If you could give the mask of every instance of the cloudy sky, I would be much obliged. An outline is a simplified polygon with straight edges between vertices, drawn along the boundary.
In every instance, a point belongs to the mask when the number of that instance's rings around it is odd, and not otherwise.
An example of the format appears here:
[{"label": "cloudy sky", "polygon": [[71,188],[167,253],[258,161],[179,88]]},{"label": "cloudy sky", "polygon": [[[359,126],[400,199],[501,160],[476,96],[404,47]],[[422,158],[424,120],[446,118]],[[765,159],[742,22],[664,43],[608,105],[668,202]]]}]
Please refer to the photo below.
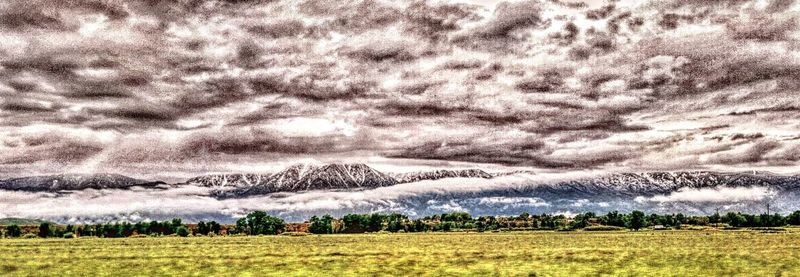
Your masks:
[{"label": "cloudy sky", "polygon": [[682,170],[687,169],[797,171],[800,158],[800,36],[798,17],[800,3],[793,0],[637,1],[592,1],[584,3],[553,0],[504,2],[480,1],[186,0],[70,0],[13,0],[0,2],[0,172],[3,176],[76,172],[115,172],[141,177],[189,176],[209,172],[269,172],[297,161],[362,162],[390,172],[430,167],[478,167],[490,170],[532,170],[537,172]]}]

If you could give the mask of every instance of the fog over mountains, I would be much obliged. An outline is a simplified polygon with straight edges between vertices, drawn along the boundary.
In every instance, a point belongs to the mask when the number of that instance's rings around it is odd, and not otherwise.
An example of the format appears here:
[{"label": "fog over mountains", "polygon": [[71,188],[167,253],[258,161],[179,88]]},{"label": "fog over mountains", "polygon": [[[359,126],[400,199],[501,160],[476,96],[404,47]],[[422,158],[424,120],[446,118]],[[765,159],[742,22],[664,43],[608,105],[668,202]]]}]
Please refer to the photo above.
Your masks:
[{"label": "fog over mountains", "polygon": [[700,214],[709,213],[716,210],[760,213],[769,202],[773,212],[787,212],[800,207],[796,200],[800,195],[800,176],[777,175],[763,172],[741,173],[722,173],[705,171],[590,174],[583,176],[550,176],[523,172],[490,174],[479,169],[441,170],[397,174],[380,172],[364,164],[297,164],[272,174],[225,174],[194,177],[183,182],[168,184],[156,181],[144,181],[113,174],[81,175],[62,175],[11,179],[0,181],[0,197],[9,200],[0,204],[0,217],[26,217],[68,222],[87,222],[107,220],[126,220],[163,219],[178,216],[191,220],[216,220],[230,223],[238,216],[252,210],[264,210],[290,220],[302,221],[311,215],[328,213],[336,215],[357,212],[400,212],[415,216],[420,216],[453,211],[466,211],[474,214],[503,215],[522,213],[563,213],[623,211],[637,209],[653,212]]}]

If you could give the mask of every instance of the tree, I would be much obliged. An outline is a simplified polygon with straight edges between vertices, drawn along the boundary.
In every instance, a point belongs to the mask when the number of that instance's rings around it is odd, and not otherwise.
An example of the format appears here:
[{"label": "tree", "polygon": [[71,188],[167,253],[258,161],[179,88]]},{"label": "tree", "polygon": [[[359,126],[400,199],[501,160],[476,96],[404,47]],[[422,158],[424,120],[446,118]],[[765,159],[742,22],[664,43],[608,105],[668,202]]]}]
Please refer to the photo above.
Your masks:
[{"label": "tree", "polygon": [[21,233],[21,228],[17,225],[11,225],[6,228],[6,236],[8,237],[15,238],[21,236],[22,232]]},{"label": "tree", "polygon": [[182,237],[187,237],[189,234],[189,230],[185,226],[181,226],[176,229],[176,234]]},{"label": "tree", "polygon": [[406,226],[406,223],[408,219],[407,216],[401,214],[395,213],[391,214],[387,217],[387,219],[386,230],[390,232],[397,232],[401,230],[405,230]]},{"label": "tree", "polygon": [[170,223],[169,221],[170,231],[173,233],[177,232],[177,228],[184,226],[181,219],[179,218],[173,218]]},{"label": "tree", "polygon": [[321,218],[316,216],[312,216],[310,220],[309,232],[316,234],[329,234],[333,233],[332,224],[333,220],[332,216],[326,214]]},{"label": "tree", "polygon": [[209,228],[210,232],[214,233],[215,234],[220,234],[221,228],[220,224],[215,221],[210,221],[207,225]]},{"label": "tree", "polygon": [[601,219],[601,223],[604,225],[612,226],[625,227],[625,221],[624,216],[617,211],[613,211],[608,213],[604,216]]},{"label": "tree", "polygon": [[740,213],[728,212],[722,219],[723,221],[728,223],[730,225],[736,227],[740,227],[744,226],[747,222],[747,219],[742,215]]},{"label": "tree", "polygon": [[794,225],[800,225],[800,210],[796,211],[795,211],[788,215],[786,219],[787,223],[787,224]]},{"label": "tree", "polygon": [[45,238],[49,236],[51,231],[50,230],[50,223],[45,222],[40,224],[39,229],[38,236],[42,238]]},{"label": "tree", "polygon": [[570,225],[570,229],[578,229],[587,227],[589,224],[589,219],[593,218],[596,216],[594,213],[588,212],[589,213],[584,213],[576,215]]},{"label": "tree", "polygon": [[196,229],[195,230],[196,234],[203,235],[209,235],[207,234],[211,231],[210,230],[204,221],[200,221],[197,225]]},{"label": "tree", "polygon": [[342,222],[344,226],[343,233],[362,233],[367,230],[368,220],[366,217],[358,214],[349,214],[342,217]]},{"label": "tree", "polygon": [[237,230],[243,231],[250,235],[274,235],[282,232],[285,228],[285,223],[283,219],[271,216],[262,211],[255,211],[250,213],[243,218],[237,221]]},{"label": "tree", "polygon": [[645,214],[641,211],[635,210],[633,210],[630,215],[630,217],[628,221],[627,227],[634,230],[639,230],[644,227],[646,226],[646,218]]},{"label": "tree", "polygon": [[387,216],[382,214],[376,213],[369,215],[367,221],[367,231],[372,232],[377,232],[382,230],[384,221],[386,221]]}]

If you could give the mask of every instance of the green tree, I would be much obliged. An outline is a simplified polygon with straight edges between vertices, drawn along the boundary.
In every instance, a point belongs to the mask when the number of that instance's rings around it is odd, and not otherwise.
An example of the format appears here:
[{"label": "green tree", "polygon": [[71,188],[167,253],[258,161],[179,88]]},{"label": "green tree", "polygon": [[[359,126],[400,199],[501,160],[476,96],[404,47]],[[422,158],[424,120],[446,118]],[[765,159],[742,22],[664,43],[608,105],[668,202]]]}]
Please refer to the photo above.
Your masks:
[{"label": "green tree", "polygon": [[708,218],[710,223],[714,224],[719,223],[721,222],[721,218],[720,214],[715,212],[715,213]]},{"label": "green tree", "polygon": [[21,228],[17,225],[11,225],[7,227],[6,228],[6,236],[9,237],[13,238],[20,237],[22,233],[21,230]]},{"label": "green tree", "polygon": [[220,234],[221,228],[220,224],[215,221],[210,221],[208,224],[210,232],[214,233],[215,234]]},{"label": "green tree", "polygon": [[176,229],[176,234],[180,236],[181,237],[187,237],[189,234],[189,230],[185,226],[181,226]]},{"label": "green tree", "polygon": [[647,225],[646,218],[645,214],[641,211],[635,210],[633,210],[630,215],[628,222],[627,227],[634,230],[639,230]]},{"label": "green tree", "polygon": [[625,227],[625,220],[624,216],[617,211],[613,211],[606,214],[605,216],[601,217],[601,223],[604,225],[612,226]]},{"label": "green tree", "polygon": [[309,232],[316,234],[330,234],[333,232],[332,227],[333,217],[327,214],[322,217],[312,216],[310,220]]},{"label": "green tree", "polygon": [[348,214],[342,217],[342,222],[344,227],[342,232],[347,233],[362,233],[367,230],[368,220],[365,216],[357,214]]},{"label": "green tree", "polygon": [[237,221],[237,229],[251,235],[273,235],[281,233],[285,228],[285,223],[283,219],[271,216],[262,211],[253,211],[243,218]]},{"label": "green tree", "polygon": [[46,238],[46,237],[50,236],[50,231],[51,233],[50,226],[51,228],[50,223],[45,222],[40,224],[39,229],[38,236],[42,238]]},{"label": "green tree", "polygon": [[386,215],[377,213],[374,213],[367,216],[367,231],[370,232],[377,232],[383,230],[383,223],[386,221],[387,217]]},{"label": "green tree", "polygon": [[794,225],[800,225],[800,210],[796,211],[795,211],[788,215],[786,219],[787,223],[787,224]]},{"label": "green tree", "polygon": [[722,221],[732,226],[737,227],[741,227],[746,225],[747,221],[747,219],[740,213],[728,212],[722,219]]},{"label": "green tree", "polygon": [[200,221],[197,225],[195,231],[196,234],[203,235],[209,235],[207,234],[211,231],[210,230],[207,225],[204,221]]}]

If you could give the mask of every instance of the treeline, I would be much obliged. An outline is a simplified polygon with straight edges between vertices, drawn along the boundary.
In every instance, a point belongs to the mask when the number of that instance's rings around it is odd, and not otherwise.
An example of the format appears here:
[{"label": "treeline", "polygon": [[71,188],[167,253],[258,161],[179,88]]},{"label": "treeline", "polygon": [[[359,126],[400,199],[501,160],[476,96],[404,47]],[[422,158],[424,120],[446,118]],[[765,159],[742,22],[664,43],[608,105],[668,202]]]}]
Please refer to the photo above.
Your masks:
[{"label": "treeline", "polygon": [[729,227],[776,227],[790,225],[800,225],[800,210],[785,216],[778,214],[768,214],[754,215],[739,213],[716,214],[709,216],[688,216],[681,214],[647,214],[635,210],[630,213],[611,212],[601,215],[589,212],[578,214],[570,218],[563,215],[553,215],[549,214],[533,215],[524,212],[518,216],[484,216],[474,217],[464,212],[453,212],[413,219],[401,214],[349,214],[338,220],[328,215],[320,217],[314,216],[309,221],[309,232],[319,234],[377,232],[381,231],[396,232],[476,231],[515,230],[575,230],[595,226],[610,226],[637,230],[650,227],[680,229],[683,225]]},{"label": "treeline", "polygon": [[179,219],[174,219],[170,221],[155,221],[132,223],[123,222],[123,223],[83,225],[56,225],[49,223],[41,223],[37,229],[30,230],[27,232],[17,225],[10,225],[5,228],[4,237],[20,237],[22,236],[48,238],[46,237],[68,238],[72,238],[80,236],[87,237],[93,237],[112,238],[138,236],[167,236],[174,235],[186,237],[192,234],[202,234],[206,235],[212,233],[219,234],[221,229],[221,225],[213,221],[206,223],[201,221],[195,227],[191,229]]},{"label": "treeline", "polygon": [[[606,227],[624,228],[638,230],[646,228],[663,229],[680,229],[684,226],[713,226],[726,228],[757,227],[778,227],[790,225],[800,225],[800,210],[785,216],[778,214],[766,214],[755,215],[732,212],[707,216],[689,216],[681,214],[648,214],[635,210],[630,213],[611,212],[599,215],[591,212],[578,214],[572,217],[548,214],[534,215],[523,213],[518,216],[481,216],[475,217],[465,212],[452,212],[412,219],[405,215],[396,213],[349,214],[337,219],[329,215],[311,217],[309,221],[300,225],[305,227],[301,232],[320,234],[386,232],[429,232],[474,231],[478,232],[512,230],[566,230],[591,229],[602,230]],[[50,223],[42,223],[35,230],[25,230],[17,225],[6,226],[3,231],[3,237],[56,237],[70,238],[78,236],[85,236],[109,238],[139,236],[239,235],[274,235],[286,232],[288,225],[283,219],[269,215],[262,211],[255,211],[238,220],[234,226],[224,226],[214,221],[188,225],[177,219],[162,222],[156,221],[133,223],[98,224],[92,225],[54,225]]]}]

